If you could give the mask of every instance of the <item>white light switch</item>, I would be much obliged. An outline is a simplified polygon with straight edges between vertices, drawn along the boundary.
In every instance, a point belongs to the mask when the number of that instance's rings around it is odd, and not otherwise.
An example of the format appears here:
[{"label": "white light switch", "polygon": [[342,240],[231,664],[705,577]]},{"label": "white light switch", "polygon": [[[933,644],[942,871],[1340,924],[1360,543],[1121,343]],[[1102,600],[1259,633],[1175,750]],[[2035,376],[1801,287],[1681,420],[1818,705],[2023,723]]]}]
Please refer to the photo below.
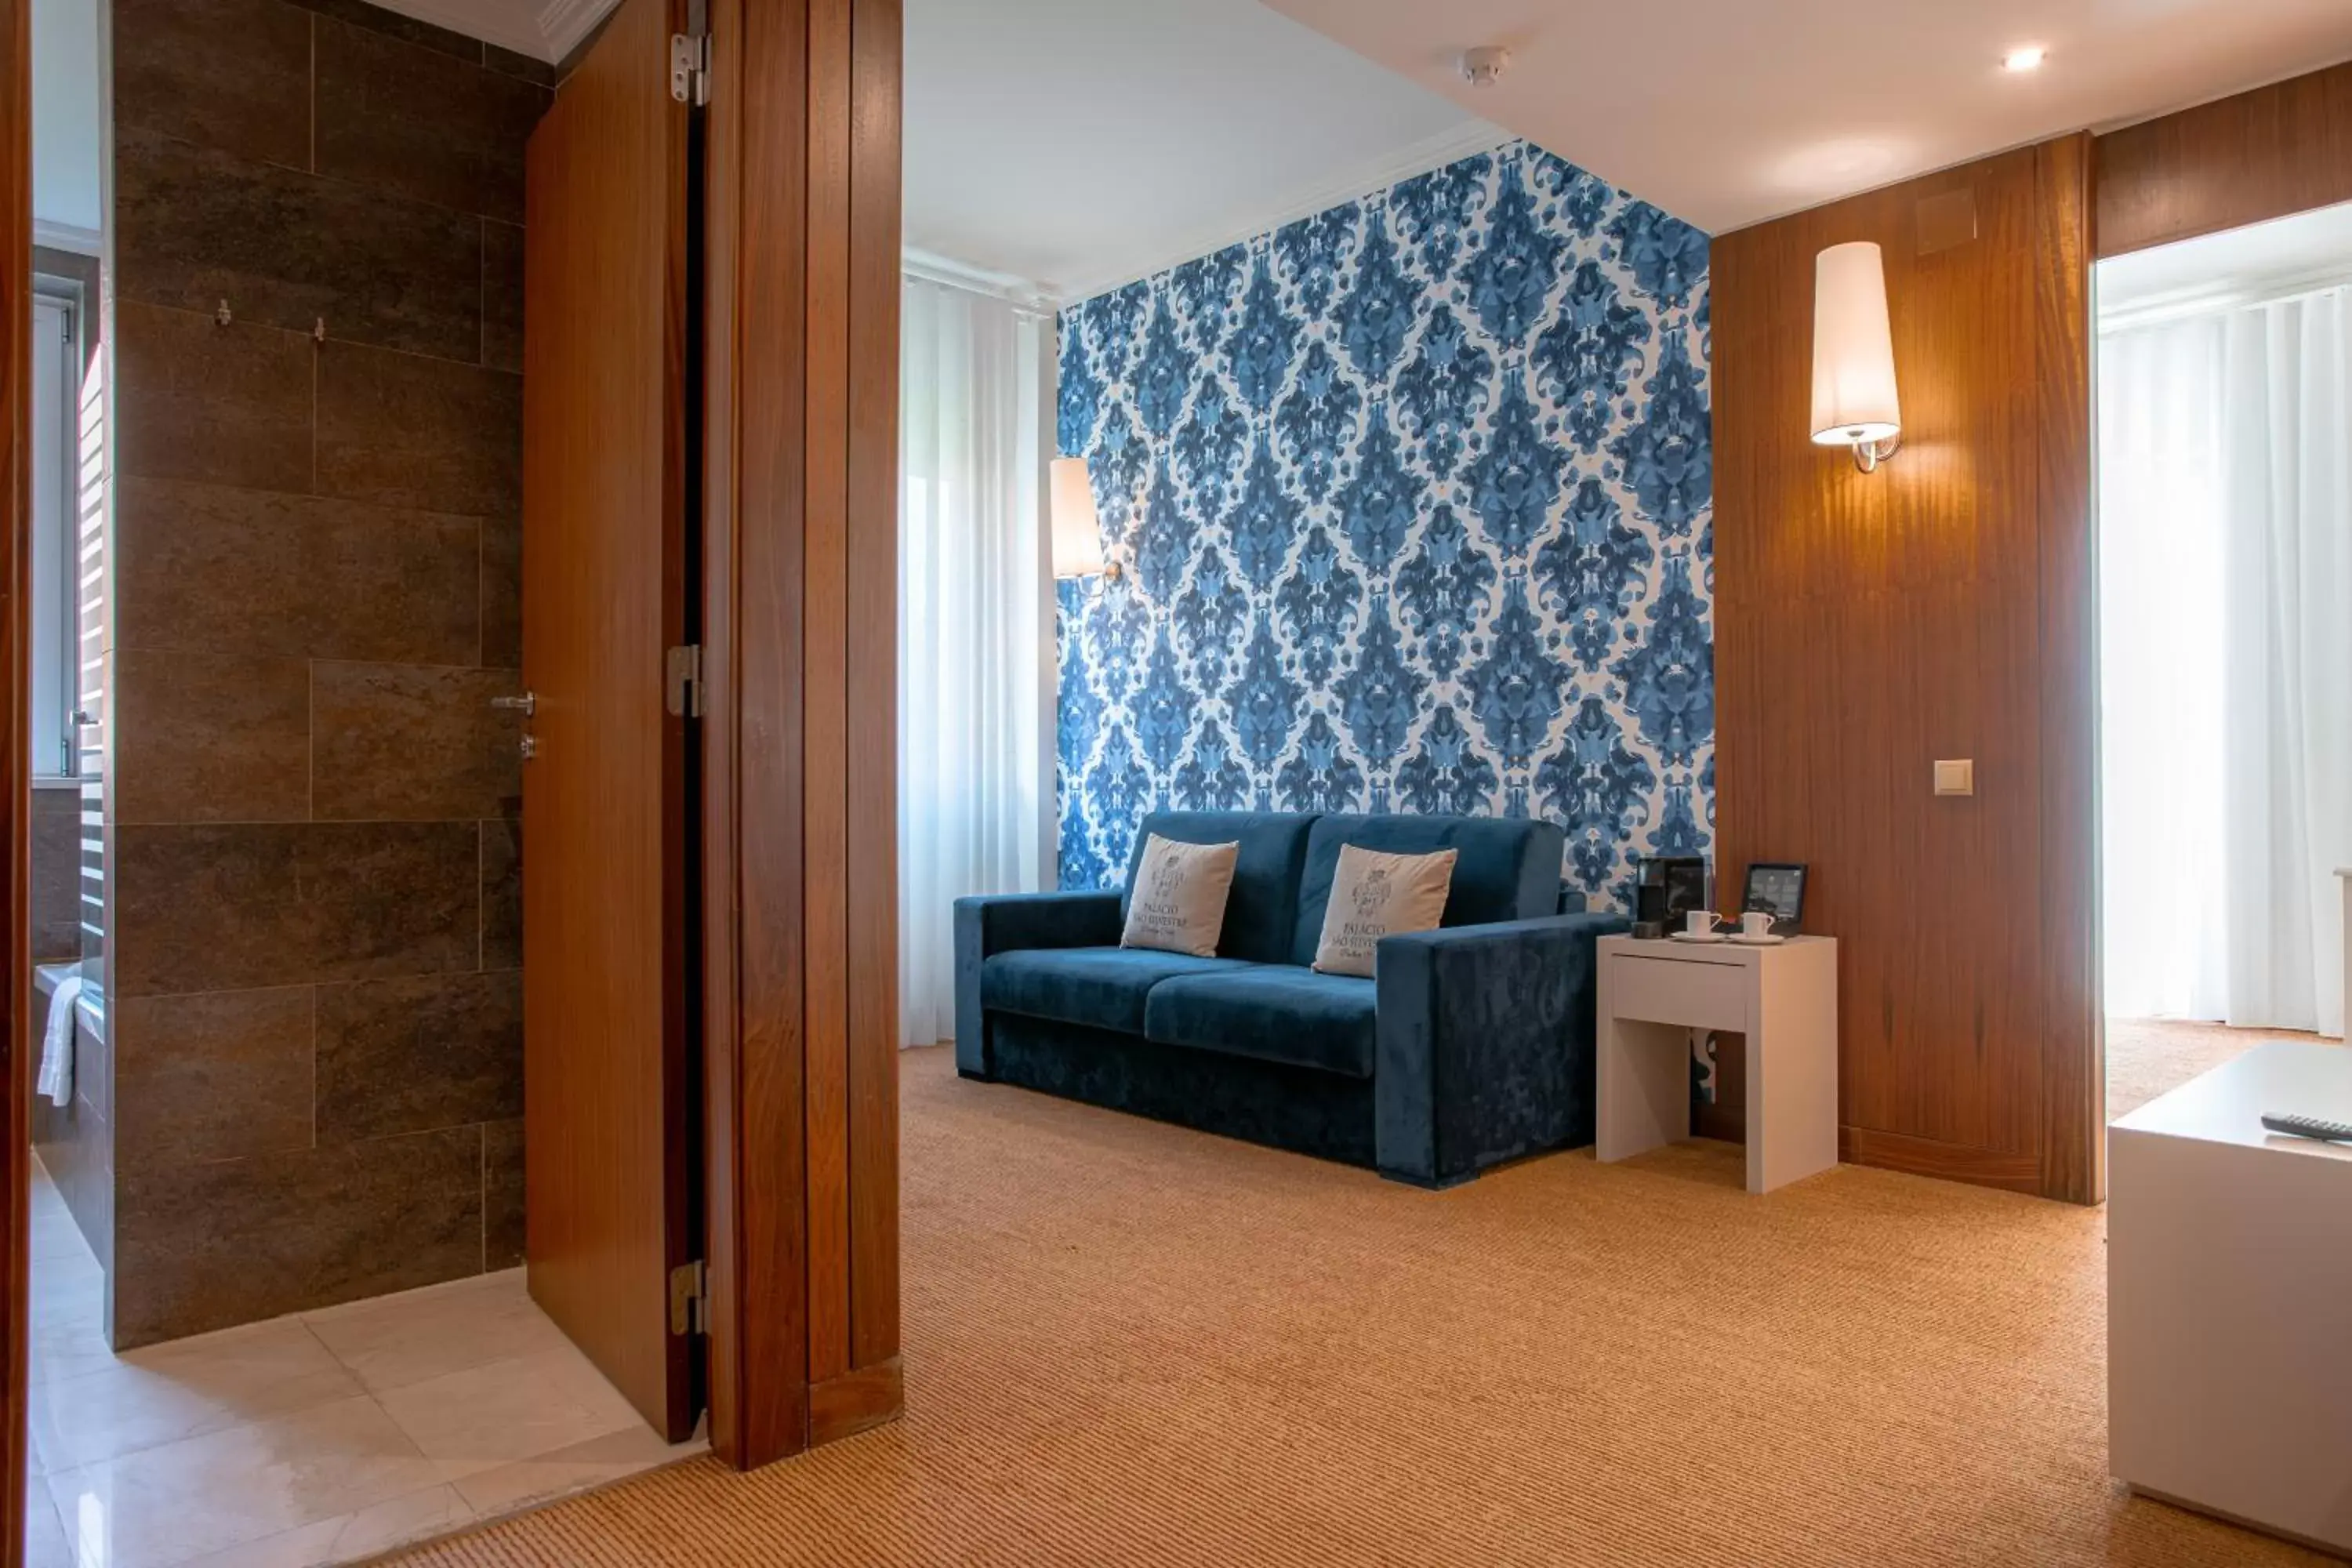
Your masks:
[{"label": "white light switch", "polygon": [[1954,760],[1938,760],[1934,763],[1934,793],[1939,796],[1968,796],[1973,795],[1973,759]]}]

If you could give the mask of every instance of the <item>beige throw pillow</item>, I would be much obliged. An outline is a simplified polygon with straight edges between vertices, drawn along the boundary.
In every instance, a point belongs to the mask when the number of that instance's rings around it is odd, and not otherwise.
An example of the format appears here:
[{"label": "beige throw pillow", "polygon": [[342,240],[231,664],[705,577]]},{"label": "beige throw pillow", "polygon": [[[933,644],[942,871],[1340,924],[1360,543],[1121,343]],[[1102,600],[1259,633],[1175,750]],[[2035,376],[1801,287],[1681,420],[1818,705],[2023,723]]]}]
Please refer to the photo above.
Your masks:
[{"label": "beige throw pillow", "polygon": [[1440,924],[1458,853],[1453,848],[1424,855],[1386,854],[1342,845],[1313,968],[1327,973],[1373,976],[1376,944],[1384,936],[1436,929]]},{"label": "beige throw pillow", "polygon": [[1213,845],[1195,845],[1171,840],[1155,834],[1149,838],[1136,875],[1121,941],[1122,947],[1155,949],[1204,957],[1215,955],[1238,858],[1239,841]]}]

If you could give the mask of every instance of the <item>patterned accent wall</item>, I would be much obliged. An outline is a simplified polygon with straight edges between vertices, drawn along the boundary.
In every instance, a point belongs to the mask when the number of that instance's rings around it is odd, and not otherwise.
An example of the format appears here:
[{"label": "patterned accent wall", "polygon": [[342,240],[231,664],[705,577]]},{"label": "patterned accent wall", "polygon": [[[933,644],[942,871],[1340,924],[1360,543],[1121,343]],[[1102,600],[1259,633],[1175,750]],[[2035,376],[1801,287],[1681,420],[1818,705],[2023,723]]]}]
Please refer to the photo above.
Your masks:
[{"label": "patterned accent wall", "polygon": [[1567,879],[1596,906],[1616,903],[1638,856],[1705,851],[1712,818],[1711,480],[1706,236],[1532,144],[1475,156],[1069,308],[1061,316],[1059,447],[1088,458],[1108,551],[1128,565],[1125,579],[1060,584],[1060,883],[1079,889],[1118,882],[1140,815],[1153,807],[1540,815],[1568,828]]}]

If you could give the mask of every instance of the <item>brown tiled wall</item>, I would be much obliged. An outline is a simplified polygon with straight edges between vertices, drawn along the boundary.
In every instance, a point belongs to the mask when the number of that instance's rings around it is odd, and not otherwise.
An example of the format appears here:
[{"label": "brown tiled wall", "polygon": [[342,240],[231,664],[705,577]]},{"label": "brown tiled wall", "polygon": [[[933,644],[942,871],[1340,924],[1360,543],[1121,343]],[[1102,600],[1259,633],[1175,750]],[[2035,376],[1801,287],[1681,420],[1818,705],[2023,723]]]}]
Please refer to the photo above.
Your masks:
[{"label": "brown tiled wall", "polygon": [[82,955],[79,878],[81,796],[79,784],[66,787],[41,786],[32,792],[30,910],[32,951],[36,964],[79,961]]},{"label": "brown tiled wall", "polygon": [[119,1348],[514,1264],[522,1251],[518,726],[488,699],[518,689],[523,147],[552,94],[547,68],[351,0],[113,0],[117,300],[113,819],[114,1336]]}]

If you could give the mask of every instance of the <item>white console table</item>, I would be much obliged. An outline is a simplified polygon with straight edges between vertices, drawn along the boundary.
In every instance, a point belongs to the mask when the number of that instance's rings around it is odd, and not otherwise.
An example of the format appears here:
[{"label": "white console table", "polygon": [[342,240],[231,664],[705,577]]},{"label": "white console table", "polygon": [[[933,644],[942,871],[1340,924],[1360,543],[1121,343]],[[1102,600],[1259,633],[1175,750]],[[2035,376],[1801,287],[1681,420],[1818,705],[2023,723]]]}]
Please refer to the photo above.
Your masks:
[{"label": "white console table", "polygon": [[1740,1032],[1747,1040],[1747,1189],[1762,1194],[1834,1166],[1838,1160],[1836,944],[1832,938],[1800,936],[1772,946],[1649,941],[1612,935],[1598,943],[1597,1072],[1597,1159],[1617,1161],[1689,1136],[1690,1031],[1695,1028]]},{"label": "white console table", "polygon": [[2347,1331],[2347,1301],[2352,1301],[2352,1148],[2270,1134],[2258,1121],[2264,1112],[2292,1112],[2352,1123],[2352,1048],[2280,1041],[2258,1047],[2129,1114],[2109,1130],[2107,1233],[2110,1464],[2113,1474],[2137,1490],[2347,1553],[2352,1542],[2352,1334]]}]

